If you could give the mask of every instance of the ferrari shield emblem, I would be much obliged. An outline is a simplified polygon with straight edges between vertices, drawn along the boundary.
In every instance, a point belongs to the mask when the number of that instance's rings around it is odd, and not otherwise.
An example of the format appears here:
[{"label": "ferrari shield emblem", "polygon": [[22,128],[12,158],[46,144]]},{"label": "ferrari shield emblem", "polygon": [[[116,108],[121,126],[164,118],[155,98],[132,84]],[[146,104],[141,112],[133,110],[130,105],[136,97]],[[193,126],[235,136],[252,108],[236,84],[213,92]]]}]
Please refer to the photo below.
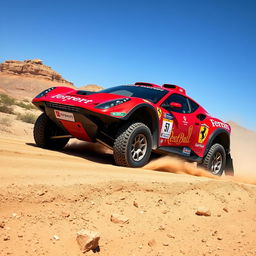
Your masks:
[{"label": "ferrari shield emblem", "polygon": [[200,128],[199,136],[198,141],[198,143],[203,143],[205,140],[208,134],[209,128],[206,124],[202,124]]},{"label": "ferrari shield emblem", "polygon": [[162,114],[162,110],[161,109],[157,107],[157,111],[159,119],[161,118]]}]

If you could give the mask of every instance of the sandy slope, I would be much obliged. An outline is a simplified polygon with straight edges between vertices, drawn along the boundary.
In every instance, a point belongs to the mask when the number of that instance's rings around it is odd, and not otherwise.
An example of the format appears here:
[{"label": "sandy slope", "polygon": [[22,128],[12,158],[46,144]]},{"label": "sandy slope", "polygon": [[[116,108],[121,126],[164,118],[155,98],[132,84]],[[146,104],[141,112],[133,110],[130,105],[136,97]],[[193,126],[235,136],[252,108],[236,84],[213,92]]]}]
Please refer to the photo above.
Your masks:
[{"label": "sandy slope", "polygon": [[[0,144],[0,255],[82,255],[75,240],[77,231],[83,228],[99,231],[101,235],[99,255],[123,256],[138,255],[239,255],[256,255],[256,187],[252,185],[241,184],[230,181],[217,180],[208,178],[139,169],[132,169],[113,166],[112,153],[99,145],[94,146],[76,142],[68,146],[64,151],[60,152],[45,150],[35,147],[31,134],[32,125],[22,123],[14,120],[13,126],[17,129],[10,127],[12,134],[8,131],[1,131]],[[114,213],[122,214],[129,218],[129,224],[115,224],[110,221],[110,216]],[[209,207],[212,216],[206,217],[198,216],[194,213],[199,206]],[[59,236],[61,240],[54,240],[53,235]],[[92,251],[86,255],[95,255]],[[139,207],[133,206],[135,201]],[[20,136],[15,135],[19,131]],[[22,134],[24,130],[28,131]]]},{"label": "sandy slope", "polygon": [[[193,166],[168,158],[157,160],[146,168],[168,171],[164,172],[142,169],[123,168],[114,166],[111,152],[98,144],[94,145],[73,141],[61,152],[46,150],[35,147],[32,135],[33,125],[18,121],[14,115],[0,114],[0,255],[60,255],[77,256],[82,255],[76,242],[76,232],[84,228],[101,232],[99,255],[119,256],[148,255],[185,255],[194,256],[203,255],[226,256],[256,255],[256,186],[225,179],[202,178],[209,175]],[[252,184],[256,179],[256,170],[253,160],[256,154],[256,134],[232,123],[232,152],[238,178],[243,177]],[[35,80],[16,80],[7,76],[6,81],[2,76],[0,90],[21,99],[35,94],[49,85],[37,80],[37,87],[34,86]],[[112,213],[122,214],[129,218],[129,224],[114,224],[109,220]],[[199,206],[209,207],[212,216],[207,217],[197,216],[195,212]],[[201,176],[201,178],[184,174],[188,173]],[[54,240],[53,235],[59,236],[59,240]],[[26,91],[23,87],[22,82],[26,83]],[[15,107],[16,112],[23,111]],[[95,255],[92,251],[86,255]]]}]

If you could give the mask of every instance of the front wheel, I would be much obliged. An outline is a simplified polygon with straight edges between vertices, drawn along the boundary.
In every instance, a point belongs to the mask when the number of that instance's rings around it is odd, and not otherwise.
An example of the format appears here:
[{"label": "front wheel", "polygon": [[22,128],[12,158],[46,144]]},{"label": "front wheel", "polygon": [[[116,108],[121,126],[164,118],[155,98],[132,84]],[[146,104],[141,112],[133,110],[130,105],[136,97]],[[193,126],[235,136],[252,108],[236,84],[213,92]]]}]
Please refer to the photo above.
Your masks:
[{"label": "front wheel", "polygon": [[69,139],[70,138],[64,138],[54,139],[50,137],[55,136],[63,135],[66,133],[59,127],[44,113],[42,113],[38,118],[35,123],[33,132],[35,141],[37,146],[48,149],[52,149],[56,150],[64,148],[64,146],[68,143]]},{"label": "front wheel", "polygon": [[202,164],[200,165],[214,175],[219,176],[221,176],[222,175],[226,165],[226,154],[225,150],[223,146],[217,143],[213,145],[212,145],[208,152],[204,158]]},{"label": "front wheel", "polygon": [[150,129],[143,123],[138,122],[136,123],[126,125],[120,129],[115,140],[113,148],[114,158],[117,165],[131,167],[141,167],[145,165],[148,161],[151,154],[152,146],[152,137]]}]

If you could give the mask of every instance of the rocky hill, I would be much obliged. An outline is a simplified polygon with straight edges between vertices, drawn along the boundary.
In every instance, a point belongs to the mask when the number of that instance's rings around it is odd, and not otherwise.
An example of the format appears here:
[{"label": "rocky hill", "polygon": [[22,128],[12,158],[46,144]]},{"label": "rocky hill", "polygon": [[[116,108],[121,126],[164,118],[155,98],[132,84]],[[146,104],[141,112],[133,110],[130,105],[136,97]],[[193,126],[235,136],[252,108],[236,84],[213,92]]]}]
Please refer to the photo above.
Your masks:
[{"label": "rocky hill", "polygon": [[[30,100],[32,98],[43,90],[53,86],[64,86],[71,87],[77,89],[72,83],[64,79],[59,73],[55,71],[50,67],[43,64],[42,60],[38,59],[34,59],[32,60],[26,60],[22,61],[14,60],[8,60],[3,63],[0,63],[0,92],[11,96],[18,99],[22,99],[26,98]],[[98,91],[102,89],[102,87],[94,84],[83,86],[78,89],[85,90]]]},{"label": "rocky hill", "polygon": [[93,92],[99,91],[103,89],[104,89],[104,88],[95,84],[90,84],[86,85],[78,88],[81,90],[82,90],[95,91]]},{"label": "rocky hill", "polygon": [[64,79],[60,74],[55,71],[50,67],[43,64],[42,60],[38,59],[34,59],[32,60],[26,60],[22,61],[12,60],[8,60],[3,63],[0,64],[0,72],[5,74],[9,74],[23,76],[33,78],[40,78],[60,83],[69,84],[67,85],[72,85],[74,84]]}]

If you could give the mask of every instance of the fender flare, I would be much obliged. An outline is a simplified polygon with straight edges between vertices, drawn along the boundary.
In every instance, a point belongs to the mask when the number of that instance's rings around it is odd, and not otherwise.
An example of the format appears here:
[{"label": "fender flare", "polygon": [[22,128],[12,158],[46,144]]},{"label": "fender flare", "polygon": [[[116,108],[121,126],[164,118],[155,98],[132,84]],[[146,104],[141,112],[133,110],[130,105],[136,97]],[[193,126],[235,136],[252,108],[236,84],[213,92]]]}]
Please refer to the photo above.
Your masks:
[{"label": "fender flare", "polygon": [[225,148],[227,154],[229,154],[230,150],[230,133],[226,130],[222,128],[219,128],[215,130],[210,136],[206,145],[206,150],[205,148],[204,157],[207,154],[210,148],[211,147],[214,140],[214,139],[221,134],[225,134],[228,138],[228,146],[229,147]]},{"label": "fender flare", "polygon": [[155,149],[158,147],[159,130],[159,118],[156,110],[152,105],[145,103],[141,103],[130,110],[128,114],[124,117],[121,119],[126,121],[130,119],[134,113],[143,108],[147,108],[149,110],[151,118],[151,127],[148,128],[151,128],[152,132],[153,141],[152,148]]}]

